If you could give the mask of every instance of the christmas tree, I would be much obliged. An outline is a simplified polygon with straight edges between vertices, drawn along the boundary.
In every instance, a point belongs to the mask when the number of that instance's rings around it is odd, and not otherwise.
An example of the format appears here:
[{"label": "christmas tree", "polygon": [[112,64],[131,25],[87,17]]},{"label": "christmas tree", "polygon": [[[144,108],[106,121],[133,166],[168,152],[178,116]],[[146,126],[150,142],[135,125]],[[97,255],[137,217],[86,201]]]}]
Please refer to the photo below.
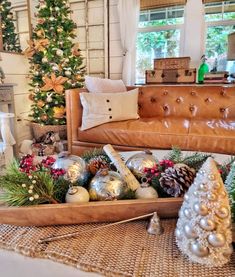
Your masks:
[{"label": "christmas tree", "polygon": [[212,158],[208,158],[199,171],[193,183],[184,197],[184,202],[180,210],[176,231],[175,230],[177,244],[181,251],[192,261],[211,266],[221,266],[228,262],[233,251],[232,245],[231,220],[231,215],[228,196],[225,189],[223,182],[213,159]]},{"label": "christmas tree", "polygon": [[33,121],[45,125],[62,125],[66,123],[65,108],[65,91],[66,89],[83,87],[85,69],[82,64],[83,58],[81,57],[78,43],[74,43],[73,40],[76,37],[75,32],[76,25],[69,17],[71,11],[67,0],[40,0],[38,5],[37,24],[33,32],[32,40],[28,41],[29,47],[24,51],[30,62],[30,86],[32,87],[29,98],[33,101],[31,108]]},{"label": "christmas tree", "polygon": [[13,13],[10,11],[12,10],[10,1],[4,0],[0,0],[0,9],[1,25],[3,44],[3,50],[7,51],[20,53],[22,51],[20,46],[19,37],[15,30],[15,26],[13,20]]}]

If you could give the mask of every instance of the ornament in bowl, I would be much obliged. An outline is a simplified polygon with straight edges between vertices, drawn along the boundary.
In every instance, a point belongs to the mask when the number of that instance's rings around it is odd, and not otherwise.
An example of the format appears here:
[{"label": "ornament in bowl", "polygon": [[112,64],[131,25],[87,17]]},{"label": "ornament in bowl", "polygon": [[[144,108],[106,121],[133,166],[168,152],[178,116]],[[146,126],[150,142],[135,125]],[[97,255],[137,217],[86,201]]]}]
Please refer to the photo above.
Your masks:
[{"label": "ornament in bowl", "polygon": [[156,157],[153,155],[151,151],[147,150],[146,150],[143,152],[135,154],[129,158],[126,162],[126,165],[137,178],[141,178],[145,176],[144,168],[151,168],[158,162]]},{"label": "ornament in bowl", "polygon": [[126,182],[123,179],[117,172],[105,170],[101,170],[94,176],[89,185],[89,189],[90,199],[93,200],[98,200],[102,201],[111,200],[116,200],[121,199],[125,197],[128,191],[128,187]]}]

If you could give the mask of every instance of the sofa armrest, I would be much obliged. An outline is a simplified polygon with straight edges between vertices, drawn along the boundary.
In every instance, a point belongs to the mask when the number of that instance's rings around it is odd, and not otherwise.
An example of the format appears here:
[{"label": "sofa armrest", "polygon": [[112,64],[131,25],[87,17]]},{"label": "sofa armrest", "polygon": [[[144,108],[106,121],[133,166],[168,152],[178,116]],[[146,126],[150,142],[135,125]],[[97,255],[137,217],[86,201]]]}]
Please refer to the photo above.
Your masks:
[{"label": "sofa armrest", "polygon": [[78,140],[78,129],[81,125],[82,121],[82,111],[83,109],[80,100],[80,95],[78,95],[82,92],[87,92],[87,90],[85,89],[81,89],[78,88],[74,89],[66,90],[65,94],[66,98],[66,107],[67,127],[67,134],[68,146],[68,150],[71,154],[71,150],[72,144],[73,142]]}]

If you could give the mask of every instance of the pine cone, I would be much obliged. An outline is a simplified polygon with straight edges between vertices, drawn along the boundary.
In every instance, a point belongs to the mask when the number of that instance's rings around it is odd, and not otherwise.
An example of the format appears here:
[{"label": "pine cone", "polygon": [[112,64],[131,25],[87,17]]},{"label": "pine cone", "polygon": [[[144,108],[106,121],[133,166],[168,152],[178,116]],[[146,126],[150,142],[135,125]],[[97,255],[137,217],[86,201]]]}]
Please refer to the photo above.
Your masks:
[{"label": "pine cone", "polygon": [[96,156],[98,157],[91,158],[88,163],[88,169],[91,173],[92,174],[94,175],[101,169],[109,168],[109,164],[107,162],[104,158],[101,157],[103,156]]},{"label": "pine cone", "polygon": [[166,169],[164,173],[161,174],[161,177],[159,181],[161,186],[167,194],[168,194],[174,197],[178,197],[183,195],[188,189],[189,187],[193,182],[195,175],[195,170],[190,168],[186,165],[182,164],[178,165],[177,164],[173,167],[170,167]]}]

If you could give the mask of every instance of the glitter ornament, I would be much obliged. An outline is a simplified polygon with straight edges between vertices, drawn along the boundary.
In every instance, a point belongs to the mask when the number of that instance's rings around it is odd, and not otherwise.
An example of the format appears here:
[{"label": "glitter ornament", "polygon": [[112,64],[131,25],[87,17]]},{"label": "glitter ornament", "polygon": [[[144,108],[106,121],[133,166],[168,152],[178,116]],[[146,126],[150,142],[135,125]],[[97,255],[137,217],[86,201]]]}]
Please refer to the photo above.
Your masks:
[{"label": "glitter ornament", "polygon": [[[196,176],[193,183],[189,189],[187,195],[179,212],[179,218],[177,223],[177,227],[175,231],[176,241],[179,248],[191,261],[213,267],[222,266],[230,261],[232,236],[230,222],[231,215],[228,197],[224,197],[225,188],[222,180],[215,163],[212,158],[208,158]],[[190,212],[190,216],[188,216],[189,210]]]}]

